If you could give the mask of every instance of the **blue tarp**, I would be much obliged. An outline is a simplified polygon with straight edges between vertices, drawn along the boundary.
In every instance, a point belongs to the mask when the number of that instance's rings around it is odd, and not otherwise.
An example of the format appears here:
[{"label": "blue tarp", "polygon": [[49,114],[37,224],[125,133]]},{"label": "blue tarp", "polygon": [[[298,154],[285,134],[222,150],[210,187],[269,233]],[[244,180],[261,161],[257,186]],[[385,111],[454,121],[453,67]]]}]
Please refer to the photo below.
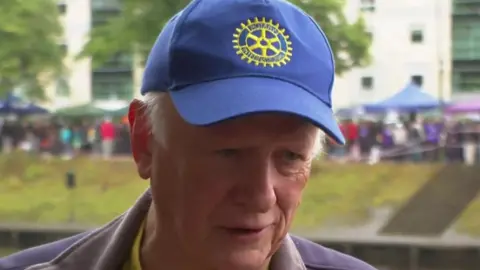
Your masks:
[{"label": "blue tarp", "polygon": [[45,109],[32,103],[25,102],[23,101],[18,97],[10,93],[4,101],[0,101],[0,113],[5,114],[30,115],[28,114],[39,114],[48,113],[48,110]]},{"label": "blue tarp", "polygon": [[404,89],[383,101],[373,104],[369,104],[364,106],[364,110],[371,112],[380,112],[389,110],[406,111],[406,112],[413,111],[417,111],[433,109],[440,107],[443,103],[432,95],[424,91],[419,87],[412,84],[408,84]]}]

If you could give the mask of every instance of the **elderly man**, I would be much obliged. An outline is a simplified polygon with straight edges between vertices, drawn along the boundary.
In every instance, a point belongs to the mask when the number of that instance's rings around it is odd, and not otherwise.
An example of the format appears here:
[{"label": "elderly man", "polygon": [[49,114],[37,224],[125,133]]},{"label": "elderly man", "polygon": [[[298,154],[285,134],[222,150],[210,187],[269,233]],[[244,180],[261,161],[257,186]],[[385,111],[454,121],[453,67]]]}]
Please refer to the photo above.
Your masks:
[{"label": "elderly man", "polygon": [[190,270],[304,270],[308,269],[367,270],[375,269],[356,259],[288,234],[291,223],[308,179],[312,160],[321,150],[322,137],[325,133],[341,144],[344,140],[331,111],[331,93],[334,76],[334,66],[331,50],[323,32],[308,15],[286,1],[278,0],[195,0],[169,21],[159,36],[147,60],[142,89],[145,101],[132,101],[129,113],[133,156],[140,178],[150,181],[151,188],[126,213],[100,229],[22,252],[0,261],[0,269],[57,270],[128,270],[133,269],[154,270],[161,269]]}]

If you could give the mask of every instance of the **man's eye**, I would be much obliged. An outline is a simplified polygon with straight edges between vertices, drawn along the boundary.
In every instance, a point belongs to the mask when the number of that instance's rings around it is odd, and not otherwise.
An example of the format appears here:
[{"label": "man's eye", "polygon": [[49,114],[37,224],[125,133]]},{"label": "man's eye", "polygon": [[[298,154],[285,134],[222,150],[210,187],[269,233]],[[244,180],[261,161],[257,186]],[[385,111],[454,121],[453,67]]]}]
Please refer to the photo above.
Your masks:
[{"label": "man's eye", "polygon": [[285,151],[283,154],[283,158],[287,161],[291,162],[294,161],[300,161],[304,160],[304,156],[300,154],[290,151]]},{"label": "man's eye", "polygon": [[222,149],[217,151],[216,152],[220,155],[226,157],[233,157],[238,155],[239,154],[239,150],[237,149]]}]

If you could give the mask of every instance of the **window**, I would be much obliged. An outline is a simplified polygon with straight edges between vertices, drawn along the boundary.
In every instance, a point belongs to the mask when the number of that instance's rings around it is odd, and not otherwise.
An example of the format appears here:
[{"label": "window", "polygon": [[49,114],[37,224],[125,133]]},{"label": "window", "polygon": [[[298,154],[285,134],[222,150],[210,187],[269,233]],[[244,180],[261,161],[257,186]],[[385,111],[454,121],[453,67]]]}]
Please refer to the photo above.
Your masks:
[{"label": "window", "polygon": [[56,83],[56,87],[55,92],[57,97],[66,97],[70,96],[70,89],[68,80],[69,79],[61,77],[63,78],[59,78]]},{"label": "window", "polygon": [[66,13],[67,5],[65,1],[58,1],[57,6],[60,14],[64,14]]},{"label": "window", "polygon": [[120,9],[121,3],[123,1],[117,0],[93,0],[91,1],[92,9],[95,10],[108,10],[117,11]]},{"label": "window", "polygon": [[370,41],[373,41],[373,33],[371,31],[367,31],[366,34]]},{"label": "window", "polygon": [[364,12],[374,12],[375,10],[375,0],[360,0],[360,10]]},{"label": "window", "polygon": [[455,91],[462,92],[479,92],[480,90],[480,72],[474,71],[468,71],[464,72],[460,71],[461,72],[457,71],[453,74],[453,87]]},{"label": "window", "polygon": [[412,43],[422,43],[424,38],[423,35],[423,31],[418,29],[414,29],[416,30],[412,30],[410,34],[410,38]]},{"label": "window", "polygon": [[68,53],[68,45],[64,43],[63,43],[59,45],[61,52],[63,55],[67,55]]},{"label": "window", "polygon": [[372,90],[374,82],[373,81],[373,77],[362,77],[361,80],[361,84],[362,90]]},{"label": "window", "polygon": [[129,100],[133,98],[134,89],[133,80],[133,74],[129,73],[122,74],[114,73],[93,73],[92,80],[92,98],[95,100],[109,100],[113,98],[123,100]]},{"label": "window", "polygon": [[416,85],[420,87],[422,87],[423,83],[423,76],[421,75],[414,75],[412,76],[411,77],[411,82]]},{"label": "window", "polygon": [[92,22],[92,27],[96,27],[104,25],[117,15],[118,15],[118,12],[102,11],[96,11],[92,13],[92,19],[91,24]]}]

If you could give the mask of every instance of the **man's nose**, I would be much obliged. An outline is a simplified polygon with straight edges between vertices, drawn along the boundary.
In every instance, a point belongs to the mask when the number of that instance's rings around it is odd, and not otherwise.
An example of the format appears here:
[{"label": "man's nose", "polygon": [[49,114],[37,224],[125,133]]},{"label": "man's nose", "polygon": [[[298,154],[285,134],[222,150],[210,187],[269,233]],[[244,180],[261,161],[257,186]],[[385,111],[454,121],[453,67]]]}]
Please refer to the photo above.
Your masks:
[{"label": "man's nose", "polygon": [[277,200],[275,190],[275,171],[273,165],[268,161],[264,161],[253,162],[240,174],[244,177],[239,178],[235,186],[234,197],[236,204],[248,209],[250,211],[264,213],[270,210],[275,205]]}]

